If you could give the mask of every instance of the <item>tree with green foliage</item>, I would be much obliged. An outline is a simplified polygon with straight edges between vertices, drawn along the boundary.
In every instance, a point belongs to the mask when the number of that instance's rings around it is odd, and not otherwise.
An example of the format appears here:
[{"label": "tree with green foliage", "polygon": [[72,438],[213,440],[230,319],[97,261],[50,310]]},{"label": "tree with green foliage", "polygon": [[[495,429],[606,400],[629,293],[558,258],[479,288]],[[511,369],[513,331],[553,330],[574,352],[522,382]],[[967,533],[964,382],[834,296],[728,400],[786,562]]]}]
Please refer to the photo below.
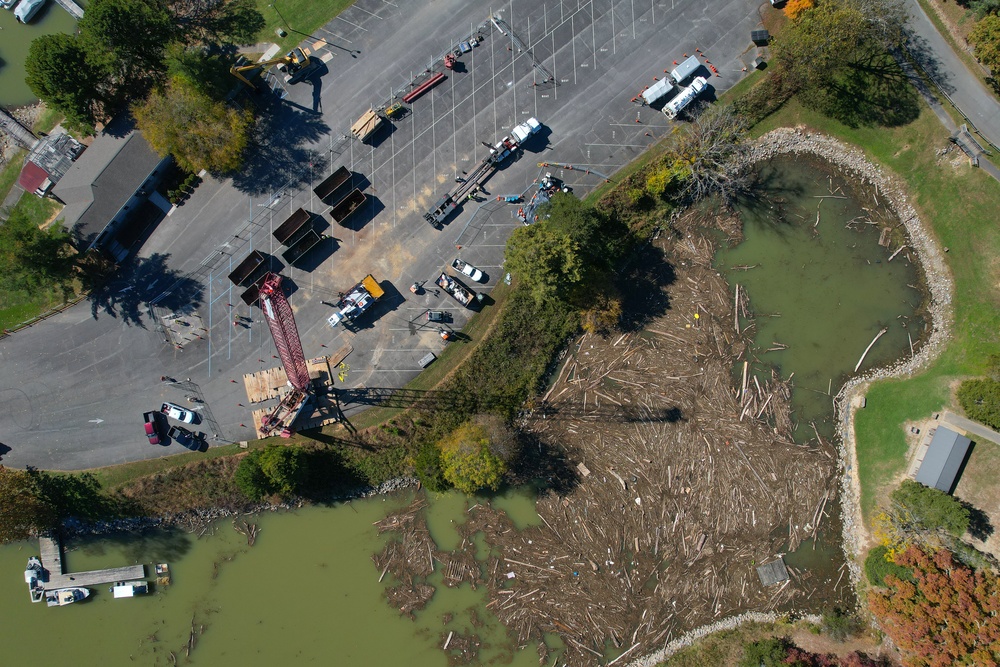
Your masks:
[{"label": "tree with green foliage", "polygon": [[910,569],[913,574],[912,582],[889,575],[885,578],[889,589],[871,589],[868,594],[869,605],[887,634],[905,655],[905,664],[913,667],[1000,666],[1000,579],[988,568],[973,570],[956,562],[951,553],[944,549],[927,552],[914,545],[897,557],[897,563]]},{"label": "tree with green foliage", "polygon": [[517,228],[508,240],[505,253],[505,266],[522,284],[526,285],[537,302],[541,303],[564,296],[580,281],[583,275],[583,263],[580,256],[579,245],[564,231],[557,231],[544,221]]},{"label": "tree with green foliage", "polygon": [[159,0],[94,0],[88,4],[86,15],[79,21],[79,38],[88,61],[110,79],[101,83],[109,86],[110,98],[121,104],[143,96],[162,76],[164,69],[164,56],[166,48],[176,35],[168,12]]},{"label": "tree with green foliage", "polygon": [[305,479],[306,473],[303,448],[296,446],[269,445],[263,449],[255,450],[246,455],[240,462],[235,473],[235,483],[250,500],[258,501],[269,496],[287,497],[299,491]]},{"label": "tree with green foliage", "polygon": [[86,51],[77,36],[60,33],[40,36],[31,42],[28,57],[25,64],[26,74],[25,81],[34,94],[65,116],[66,125],[72,129],[88,134],[92,133],[97,120],[105,116],[105,102],[96,83],[103,78],[103,71],[89,62]]},{"label": "tree with green foliage", "polygon": [[39,493],[37,486],[29,473],[25,471],[9,469],[0,464],[0,538],[0,542],[8,542],[26,539],[54,526],[56,522],[56,514],[53,508]]},{"label": "tree with green foliage", "polygon": [[951,495],[923,485],[907,478],[890,496],[891,505],[899,519],[909,530],[931,533],[941,531],[955,538],[961,537],[968,529],[970,520],[969,510]]},{"label": "tree with green foliage", "polygon": [[254,116],[248,111],[238,110],[211,98],[185,77],[176,74],[162,90],[154,90],[145,101],[133,110],[139,128],[151,146],[162,155],[172,154],[182,168],[190,172],[198,172],[203,169],[217,173],[232,172],[242,165],[245,151],[249,143]]},{"label": "tree with green foliage", "polygon": [[441,458],[441,451],[435,442],[427,441],[420,446],[413,460],[414,471],[423,486],[432,492],[443,492],[450,488],[450,484],[443,474]]},{"label": "tree with green foliage", "polygon": [[79,22],[77,35],[53,35],[41,37],[32,43],[27,64],[27,81],[32,90],[47,104],[65,114],[70,124],[77,128],[92,131],[95,124],[108,118],[130,102],[144,97],[154,84],[162,79],[164,68],[163,58],[166,47],[174,38],[174,28],[167,12],[159,0],[94,0],[88,4],[86,14]]},{"label": "tree with green foliage", "polygon": [[979,378],[963,381],[959,387],[957,394],[958,401],[969,418],[995,429],[1000,429],[1000,381],[989,378]]},{"label": "tree with green foliage", "polygon": [[466,493],[475,493],[484,489],[497,490],[507,469],[506,463],[491,451],[489,438],[485,426],[470,421],[462,425],[440,442],[442,471],[444,478],[456,488]]},{"label": "tree with green foliage", "polygon": [[1000,15],[991,14],[984,17],[976,23],[969,35],[969,41],[974,45],[976,58],[990,70],[995,77],[1000,75]]},{"label": "tree with green foliage", "polygon": [[0,273],[4,278],[8,287],[25,290],[54,287],[66,287],[75,274],[76,256],[71,244],[69,234],[59,225],[53,225],[44,230],[38,228],[23,211],[14,209],[5,224],[0,225]]},{"label": "tree with green foliage", "polygon": [[784,89],[797,91],[805,104],[852,127],[863,125],[900,125],[911,121],[920,113],[917,93],[909,83],[908,76],[890,52],[904,45],[906,14],[899,0],[846,0],[836,3],[822,3],[803,12],[797,21],[791,23],[774,39],[773,48]]}]

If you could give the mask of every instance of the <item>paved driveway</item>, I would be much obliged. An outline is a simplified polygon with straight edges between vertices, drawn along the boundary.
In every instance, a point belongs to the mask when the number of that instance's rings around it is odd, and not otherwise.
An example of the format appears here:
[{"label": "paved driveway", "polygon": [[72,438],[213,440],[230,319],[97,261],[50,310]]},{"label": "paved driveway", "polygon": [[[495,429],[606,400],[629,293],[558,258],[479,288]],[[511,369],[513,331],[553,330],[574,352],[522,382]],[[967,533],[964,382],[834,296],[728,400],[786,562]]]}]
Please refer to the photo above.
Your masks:
[{"label": "paved driveway", "polygon": [[[155,228],[135,262],[92,308],[87,302],[0,342],[0,439],[11,450],[3,456],[5,465],[77,469],[163,455],[179,448],[149,446],[142,434],[140,414],[167,399],[183,402],[187,395],[201,396],[202,429],[221,442],[253,437],[241,375],[277,364],[273,342],[258,312],[242,305],[225,276],[253,249],[281,256],[270,232],[300,206],[324,216],[328,208],[315,198],[310,187],[342,164],[354,170],[370,198],[348,227],[329,226],[330,239],[301,268],[284,267],[306,356],[313,358],[352,344],[346,387],[399,387],[419,372],[418,359],[444,344],[422,321],[426,308],[449,309],[460,327],[470,314],[444,293],[413,296],[406,289],[412,282],[430,280],[458,254],[485,271],[489,279],[477,288],[487,292],[501,277],[503,243],[516,224],[511,208],[480,216],[466,229],[475,207],[467,206],[440,232],[423,222],[421,212],[487,153],[481,142],[493,142],[522,119],[535,115],[546,127],[518,161],[506,165],[485,184],[490,195],[522,192],[538,178],[541,158],[611,174],[671,129],[662,115],[629,100],[678,59],[700,47],[722,75],[709,81],[719,91],[740,79],[743,58],[753,58],[748,34],[759,22],[756,2],[672,0],[540,3],[516,0],[493,10],[513,28],[504,35],[488,19],[489,3],[452,0],[393,3],[386,0],[362,0],[303,43],[326,61],[327,71],[316,81],[289,86],[287,99],[268,108],[261,126],[268,143],[240,176],[222,181],[207,179],[188,202]],[[412,104],[412,111],[369,146],[342,138],[364,110],[385,103],[455,44],[479,30],[486,38],[442,84]],[[356,334],[326,326],[326,304],[369,272],[384,283],[387,295]],[[601,180],[578,169],[557,172],[581,195]],[[174,319],[184,321],[191,340],[179,348],[163,342]]]},{"label": "paved driveway", "polygon": [[1000,104],[951,48],[916,0],[908,0],[907,5],[910,16],[909,26],[913,36],[912,40],[917,59],[935,82],[945,91],[955,104],[972,122],[982,135],[996,146],[1000,146]]}]

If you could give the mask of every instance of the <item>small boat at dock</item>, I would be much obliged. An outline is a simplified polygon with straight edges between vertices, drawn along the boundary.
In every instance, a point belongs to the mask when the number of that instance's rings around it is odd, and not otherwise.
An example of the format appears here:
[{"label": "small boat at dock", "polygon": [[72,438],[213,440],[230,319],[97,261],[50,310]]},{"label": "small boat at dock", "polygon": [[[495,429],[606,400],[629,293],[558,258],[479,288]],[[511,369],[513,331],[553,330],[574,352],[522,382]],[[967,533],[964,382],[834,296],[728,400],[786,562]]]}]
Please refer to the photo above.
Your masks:
[{"label": "small boat at dock", "polygon": [[44,596],[44,588],[41,582],[44,576],[44,570],[41,562],[37,556],[30,556],[25,569],[24,577],[29,589],[30,598],[32,602],[40,602]]},{"label": "small boat at dock", "polygon": [[148,584],[146,581],[136,580],[138,581],[127,581],[117,582],[109,589],[113,594],[113,598],[128,598],[149,593]]},{"label": "small boat at dock", "polygon": [[7,9],[13,9],[19,0],[0,0],[0,8]]},{"label": "small boat at dock", "polygon": [[30,22],[35,15],[42,7],[47,0],[22,0],[14,11],[15,17],[21,23],[26,24]]},{"label": "small boat at dock", "polygon": [[47,606],[65,606],[87,598],[90,594],[90,590],[82,587],[71,587],[47,591],[45,593],[45,598]]}]

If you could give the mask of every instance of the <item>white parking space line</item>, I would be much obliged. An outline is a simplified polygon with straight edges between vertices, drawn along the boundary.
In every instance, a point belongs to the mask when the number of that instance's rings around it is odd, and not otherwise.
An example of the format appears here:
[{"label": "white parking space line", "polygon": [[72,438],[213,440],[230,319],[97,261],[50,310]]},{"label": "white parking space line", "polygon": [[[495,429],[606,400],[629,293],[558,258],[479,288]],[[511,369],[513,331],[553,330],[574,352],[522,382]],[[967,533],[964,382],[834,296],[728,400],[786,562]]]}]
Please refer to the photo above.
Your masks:
[{"label": "white parking space line", "polygon": [[339,15],[335,17],[335,18],[340,20],[353,26],[365,32],[369,32],[367,29],[342,17]]}]

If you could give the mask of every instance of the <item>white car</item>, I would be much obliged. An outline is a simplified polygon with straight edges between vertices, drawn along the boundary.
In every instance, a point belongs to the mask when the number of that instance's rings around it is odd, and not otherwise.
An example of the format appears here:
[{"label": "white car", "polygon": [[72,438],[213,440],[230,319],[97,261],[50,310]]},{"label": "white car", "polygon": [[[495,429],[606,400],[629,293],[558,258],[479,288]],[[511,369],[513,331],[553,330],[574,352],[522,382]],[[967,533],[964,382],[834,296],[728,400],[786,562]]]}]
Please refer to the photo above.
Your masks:
[{"label": "white car", "polygon": [[162,404],[160,411],[173,419],[186,423],[194,423],[194,415],[192,412],[172,403],[166,402]]},{"label": "white car", "polygon": [[452,266],[455,270],[460,272],[475,282],[479,282],[483,277],[483,272],[472,265],[465,262],[459,258],[456,258],[453,263]]}]

